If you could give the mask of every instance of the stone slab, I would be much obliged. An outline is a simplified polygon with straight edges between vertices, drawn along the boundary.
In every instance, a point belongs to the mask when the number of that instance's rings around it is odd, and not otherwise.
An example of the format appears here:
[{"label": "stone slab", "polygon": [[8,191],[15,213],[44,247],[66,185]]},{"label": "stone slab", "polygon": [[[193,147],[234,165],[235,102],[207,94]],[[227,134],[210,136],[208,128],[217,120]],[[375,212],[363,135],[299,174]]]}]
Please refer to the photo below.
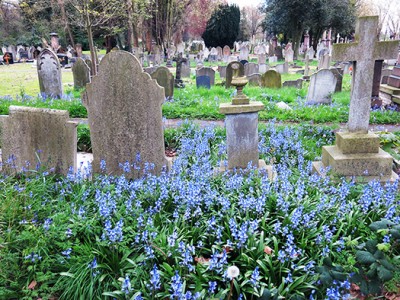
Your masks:
[{"label": "stone slab", "polygon": [[[364,176],[366,175],[360,176],[341,176],[339,177],[344,177],[349,180],[353,179],[354,178],[356,182],[361,183],[367,183],[374,180],[378,180],[381,184],[386,184],[388,181],[392,183],[400,179],[399,178],[399,177],[393,170],[389,176]],[[316,173],[320,175],[321,177],[325,177],[328,175],[325,170],[327,166],[324,166],[322,162],[318,161],[314,161],[316,162],[312,162],[312,173]]]},{"label": "stone slab", "polygon": [[369,153],[379,153],[380,143],[379,136],[375,134],[370,132],[366,134],[349,132],[336,132],[336,144],[343,154]]},{"label": "stone slab", "polygon": [[231,114],[250,113],[257,112],[263,110],[265,107],[263,103],[261,102],[250,102],[249,104],[237,105],[233,105],[230,103],[221,103],[219,113],[227,115]]},{"label": "stone slab", "polygon": [[388,85],[396,88],[400,88],[400,76],[398,76],[392,75],[388,77],[387,85],[388,83]]},{"label": "stone slab", "polygon": [[390,75],[400,76],[400,66],[395,66],[392,71],[392,74]]},{"label": "stone slab", "polygon": [[365,175],[372,176],[390,176],[392,170],[393,158],[386,152],[381,149],[380,148],[378,153],[367,153],[347,154],[343,154],[337,146],[322,146],[322,163],[326,166],[331,166],[333,173],[343,176],[361,176]]},{"label": "stone slab", "polygon": [[380,91],[391,95],[400,95],[400,89],[398,88],[392,87],[386,84],[382,84],[380,87]]}]

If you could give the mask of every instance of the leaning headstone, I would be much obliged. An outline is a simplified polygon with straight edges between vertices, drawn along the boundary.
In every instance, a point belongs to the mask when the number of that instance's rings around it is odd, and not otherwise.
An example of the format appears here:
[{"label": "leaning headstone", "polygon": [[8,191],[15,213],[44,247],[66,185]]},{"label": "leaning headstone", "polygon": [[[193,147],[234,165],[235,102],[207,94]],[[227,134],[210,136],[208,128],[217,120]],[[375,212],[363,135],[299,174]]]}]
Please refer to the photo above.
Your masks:
[{"label": "leaning headstone", "polygon": [[261,74],[257,73],[253,73],[253,74],[247,76],[248,84],[251,86],[261,86]]},{"label": "leaning headstone", "polygon": [[3,120],[2,125],[2,149],[3,171],[10,174],[26,170],[35,170],[40,165],[56,173],[66,175],[70,169],[76,172],[76,165],[77,123],[69,121],[69,115],[68,111],[39,108],[24,107],[16,106],[10,106],[8,116],[2,116]]},{"label": "leaning headstone", "polygon": [[254,63],[248,63],[244,65],[244,68],[245,76],[248,76],[252,74],[259,73],[259,65]]},{"label": "leaning headstone", "polygon": [[281,74],[274,70],[269,70],[261,76],[261,85],[262,87],[271,88],[281,88],[282,85],[281,80]]},{"label": "leaning headstone", "polygon": [[322,162],[313,162],[313,171],[326,175],[322,170],[330,166],[332,174],[366,182],[378,179],[381,183],[398,180],[399,176],[392,171],[393,159],[388,153],[380,149],[379,136],[371,132],[368,132],[369,126],[371,99],[371,93],[373,85],[374,69],[375,63],[380,60],[391,59],[397,56],[399,41],[391,41],[379,42],[377,34],[379,16],[360,17],[356,26],[355,43],[333,44],[332,58],[336,61],[353,61],[353,78],[349,113],[348,130],[336,133],[336,146],[323,146],[322,151]]},{"label": "leaning headstone", "polygon": [[76,62],[73,64],[72,69],[73,76],[74,80],[74,87],[75,89],[79,89],[83,88],[87,85],[86,84],[90,82],[90,69],[87,65],[82,58],[78,58]]},{"label": "leaning headstone", "polygon": [[[145,171],[159,173],[169,164],[165,154],[163,128],[161,106],[165,99],[164,91],[150,75],[142,71],[139,60],[133,54],[123,51],[112,51],[105,56],[100,63],[98,73],[86,87],[86,92],[82,95],[84,104],[88,111],[88,115],[93,154],[93,169],[95,173],[105,172],[116,176],[122,174],[129,178],[137,178],[142,176]],[[121,169],[120,163],[126,166],[125,170]],[[154,166],[154,170],[148,170],[149,166]],[[101,161],[105,162],[106,169],[101,168],[105,165]]]},{"label": "leaning headstone", "polygon": [[226,76],[225,87],[227,88],[231,87],[232,78],[235,77],[240,77],[244,76],[244,67],[241,63],[237,61],[233,61],[228,64],[226,71]]},{"label": "leaning headstone", "polygon": [[215,83],[215,72],[212,68],[208,67],[204,67],[199,69],[196,71],[196,77],[203,76],[208,76],[210,79],[210,83],[212,87]]},{"label": "leaning headstone", "polygon": [[39,81],[40,91],[43,94],[47,96],[61,98],[63,91],[62,91],[61,68],[58,57],[55,53],[48,49],[44,49],[39,55],[37,61],[37,68]]},{"label": "leaning headstone", "polygon": [[196,79],[196,87],[199,88],[203,87],[204,88],[210,89],[210,77],[205,75],[201,75],[203,76],[197,76]]},{"label": "leaning headstone", "polygon": [[162,67],[158,67],[156,71],[151,74],[151,77],[156,80],[159,85],[164,88],[165,96],[167,98],[171,98],[173,97],[174,89],[174,77],[167,67],[161,66]]},{"label": "leaning headstone", "polygon": [[323,69],[311,75],[310,83],[308,91],[307,100],[307,104],[330,104],[332,100],[330,95],[333,94],[335,90],[337,80],[334,74],[328,69]]}]

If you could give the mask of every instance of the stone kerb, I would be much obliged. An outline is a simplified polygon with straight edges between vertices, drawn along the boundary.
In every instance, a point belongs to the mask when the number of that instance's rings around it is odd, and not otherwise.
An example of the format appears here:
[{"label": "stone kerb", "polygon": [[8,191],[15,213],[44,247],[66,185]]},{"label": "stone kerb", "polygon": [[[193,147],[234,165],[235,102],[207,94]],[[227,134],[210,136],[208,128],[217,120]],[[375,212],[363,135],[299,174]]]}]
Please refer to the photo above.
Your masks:
[{"label": "stone kerb", "polygon": [[1,132],[3,168],[4,172],[9,174],[26,170],[35,170],[38,164],[46,169],[56,173],[66,175],[71,170],[76,171],[76,154],[77,135],[76,131],[77,123],[69,120],[69,115],[68,111],[28,107],[10,106],[9,111],[9,116],[4,116],[1,118],[2,128]]}]

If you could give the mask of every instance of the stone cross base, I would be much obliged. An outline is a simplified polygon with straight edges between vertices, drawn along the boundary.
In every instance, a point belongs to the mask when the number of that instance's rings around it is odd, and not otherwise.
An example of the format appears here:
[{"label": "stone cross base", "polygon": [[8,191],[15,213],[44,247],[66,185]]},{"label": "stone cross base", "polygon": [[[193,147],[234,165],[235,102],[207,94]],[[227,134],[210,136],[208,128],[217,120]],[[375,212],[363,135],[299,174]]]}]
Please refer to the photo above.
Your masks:
[{"label": "stone cross base", "polygon": [[[261,159],[258,162],[257,170],[262,171],[266,171],[268,176],[268,178],[270,181],[274,181],[276,179],[277,175],[276,171],[274,171],[272,166],[271,165],[267,165],[265,161]],[[228,170],[230,170],[226,161],[221,161],[220,166],[221,167],[217,168],[216,173],[222,173]],[[238,170],[242,170],[244,169],[240,169]]]},{"label": "stone cross base", "polygon": [[393,158],[379,147],[379,137],[375,134],[371,133],[361,134],[363,133],[340,132],[336,132],[336,146],[326,146],[322,147],[322,162],[313,162],[313,171],[323,176],[327,176],[325,169],[330,166],[331,175],[335,175],[348,178],[355,177],[357,182],[368,182],[374,180],[378,180],[383,183],[388,181],[393,182],[400,177],[392,171],[393,162]]}]

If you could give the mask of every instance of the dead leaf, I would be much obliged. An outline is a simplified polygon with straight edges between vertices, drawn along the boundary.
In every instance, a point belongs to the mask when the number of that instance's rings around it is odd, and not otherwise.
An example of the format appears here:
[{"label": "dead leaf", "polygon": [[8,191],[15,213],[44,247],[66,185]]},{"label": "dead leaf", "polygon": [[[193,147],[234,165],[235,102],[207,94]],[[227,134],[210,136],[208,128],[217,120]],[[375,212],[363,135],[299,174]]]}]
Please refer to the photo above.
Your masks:
[{"label": "dead leaf", "polygon": [[28,289],[32,290],[35,289],[35,288],[37,284],[38,283],[34,280],[28,285]]},{"label": "dead leaf", "polygon": [[264,252],[269,255],[271,255],[273,251],[273,249],[268,246],[265,246],[264,248]]}]

